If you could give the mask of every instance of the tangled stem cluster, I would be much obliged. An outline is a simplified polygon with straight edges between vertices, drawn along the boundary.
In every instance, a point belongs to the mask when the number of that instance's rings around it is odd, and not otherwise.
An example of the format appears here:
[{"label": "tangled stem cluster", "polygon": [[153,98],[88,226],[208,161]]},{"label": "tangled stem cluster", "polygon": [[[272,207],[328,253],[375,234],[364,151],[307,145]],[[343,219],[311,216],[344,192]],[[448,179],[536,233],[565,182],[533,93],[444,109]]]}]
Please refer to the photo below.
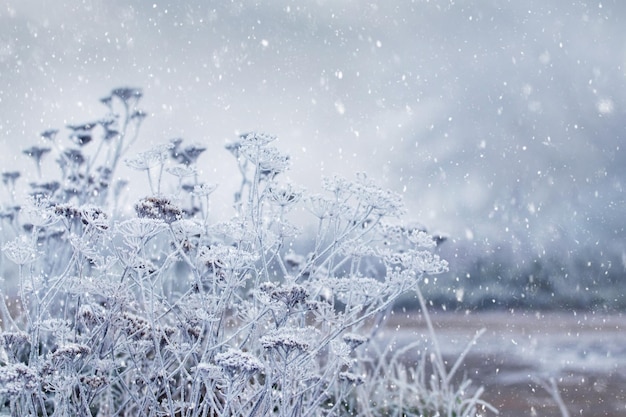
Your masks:
[{"label": "tangled stem cluster", "polygon": [[[25,150],[39,168],[51,154],[57,156],[58,179],[32,182],[24,207],[13,200],[21,181],[19,171],[2,175],[11,200],[2,209],[3,228],[14,235],[4,237],[3,253],[15,266],[2,262],[4,277],[17,267],[19,271],[0,297],[2,320],[0,367],[0,410],[16,416],[266,416],[378,415],[384,409],[383,398],[398,398],[395,407],[402,414],[473,415],[482,404],[477,396],[468,401],[446,381],[431,397],[440,399],[424,408],[422,398],[404,398],[372,362],[376,329],[399,297],[417,290],[424,275],[442,272],[448,265],[432,253],[432,238],[400,226],[403,207],[398,194],[382,189],[362,173],[353,180],[335,177],[324,180],[323,193],[312,195],[281,177],[292,161],[275,146],[275,136],[249,132],[227,146],[243,174],[237,190],[232,221],[212,222],[208,203],[217,185],[202,182],[195,166],[207,147],[177,139],[125,159],[127,166],[147,175],[151,193],[134,201],[134,215],[124,215],[118,203],[127,183],[117,179],[116,168],[134,142],[146,113],[138,109],[143,91],[135,88],[118,88],[102,100],[108,112],[102,119],[68,127],[69,147],[61,142],[59,129],[41,133],[46,145]],[[295,207],[305,207],[316,224],[316,235],[303,237],[292,221]]]}]

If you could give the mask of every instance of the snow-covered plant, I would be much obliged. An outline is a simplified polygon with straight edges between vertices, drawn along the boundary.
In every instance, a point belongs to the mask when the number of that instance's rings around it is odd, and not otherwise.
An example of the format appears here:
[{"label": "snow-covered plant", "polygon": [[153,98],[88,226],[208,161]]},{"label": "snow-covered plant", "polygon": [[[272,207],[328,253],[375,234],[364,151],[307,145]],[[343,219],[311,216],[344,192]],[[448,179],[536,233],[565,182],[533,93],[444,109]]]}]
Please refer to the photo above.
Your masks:
[{"label": "snow-covered plant", "polygon": [[[42,159],[54,149],[60,173],[58,180],[32,182],[27,203],[18,207],[14,198],[19,172],[3,175],[12,200],[3,210],[3,253],[16,267],[2,266],[5,279],[18,284],[15,296],[6,289],[1,298],[0,407],[17,416],[116,416],[120,415],[171,416],[286,416],[377,415],[390,410],[398,416],[417,403],[428,416],[443,410],[440,402],[423,404],[424,392],[445,393],[444,402],[464,404],[462,415],[474,415],[480,391],[453,390],[441,357],[436,363],[437,386],[417,375],[398,383],[406,372],[415,372],[396,361],[380,365],[365,353],[374,349],[372,337],[400,296],[416,291],[425,310],[419,286],[425,276],[446,271],[447,263],[432,252],[433,240],[422,231],[402,226],[403,205],[399,194],[381,188],[363,173],[351,180],[335,176],[324,179],[321,194],[311,194],[282,178],[291,159],[274,146],[275,136],[257,133],[244,134],[226,148],[232,153],[242,175],[231,220],[216,222],[210,217],[209,204],[215,185],[202,182],[195,165],[206,148],[177,139],[124,159],[145,114],[137,108],[142,91],[123,87],[102,100],[110,112],[104,119],[69,128],[73,148],[58,142],[56,129],[41,134],[51,146],[27,150],[41,173]],[[147,173],[151,192],[134,201],[134,216],[123,215],[118,203],[123,183],[115,183],[117,165],[123,160],[130,168]],[[307,245],[294,243],[308,240],[299,227],[307,215],[315,221],[315,232]],[[383,396],[386,389],[395,403],[382,405],[376,396],[363,396],[365,386]],[[402,399],[396,394],[399,384],[405,391]],[[302,254],[295,247],[307,247]]]}]

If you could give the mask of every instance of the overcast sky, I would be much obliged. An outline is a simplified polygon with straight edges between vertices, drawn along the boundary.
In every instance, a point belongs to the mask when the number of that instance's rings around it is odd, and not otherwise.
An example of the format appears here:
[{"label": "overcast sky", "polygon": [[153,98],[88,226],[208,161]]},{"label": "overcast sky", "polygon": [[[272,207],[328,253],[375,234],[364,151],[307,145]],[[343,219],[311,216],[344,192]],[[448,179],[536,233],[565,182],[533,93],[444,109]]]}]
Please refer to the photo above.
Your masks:
[{"label": "overcast sky", "polygon": [[599,246],[624,247],[626,156],[623,141],[625,130],[626,1],[406,1],[305,0],[243,1],[150,1],[104,0],[64,1],[4,0],[0,2],[0,145],[6,170],[26,161],[20,149],[37,142],[41,130],[93,120],[104,114],[99,99],[115,87],[130,85],[144,88],[143,108],[150,114],[135,152],[177,136],[206,144],[210,150],[201,158],[204,179],[227,184],[236,173],[222,144],[238,132],[256,130],[278,135],[280,147],[295,159],[290,177],[314,190],[321,176],[336,172],[349,177],[363,170],[386,186],[404,194],[410,210],[409,217],[461,240],[520,243],[538,250],[557,240],[566,246],[597,242]]}]

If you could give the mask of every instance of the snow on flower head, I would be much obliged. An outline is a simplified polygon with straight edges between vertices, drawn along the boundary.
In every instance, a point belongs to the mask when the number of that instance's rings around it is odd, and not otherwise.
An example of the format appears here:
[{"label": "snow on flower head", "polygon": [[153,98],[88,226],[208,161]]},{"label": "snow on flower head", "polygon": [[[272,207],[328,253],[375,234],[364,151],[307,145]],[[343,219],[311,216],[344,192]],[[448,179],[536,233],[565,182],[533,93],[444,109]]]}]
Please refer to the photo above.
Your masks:
[{"label": "snow on flower head", "polygon": [[0,395],[7,395],[11,396],[16,395],[23,394],[23,391],[27,391],[35,389],[38,384],[38,379],[36,371],[21,363],[18,363],[0,367]]},{"label": "snow on flower head", "polygon": [[198,196],[202,196],[204,197],[208,196],[214,192],[217,188],[218,184],[205,183],[203,184],[195,185],[193,189],[193,193]]},{"label": "snow on flower head", "polygon": [[24,265],[35,261],[40,255],[35,248],[31,239],[28,239],[24,236],[13,239],[2,246],[2,250],[4,253],[10,260],[19,265]]},{"label": "snow on flower head", "polygon": [[250,146],[242,145],[241,150],[242,153],[249,161],[258,166],[259,169],[262,176],[272,178],[277,174],[284,172],[290,167],[290,157],[287,155],[280,152],[277,148],[270,146],[259,148],[255,146]]},{"label": "snow on flower head", "polygon": [[264,146],[277,139],[276,136],[260,132],[251,132],[240,135],[242,145],[249,146]]},{"label": "snow on flower head", "polygon": [[162,220],[166,223],[170,224],[181,219],[183,214],[181,209],[173,203],[169,198],[163,197],[147,197],[142,199],[137,203],[135,205],[135,211],[140,218],[147,218],[151,219]]},{"label": "snow on flower head", "polygon": [[215,363],[224,369],[228,374],[235,375],[239,374],[252,375],[265,369],[264,368],[263,364],[255,357],[251,354],[234,348],[229,348],[226,352],[218,353],[215,357]]},{"label": "snow on flower head", "polygon": [[312,327],[303,328],[289,327],[284,327],[269,333],[261,338],[261,343],[264,348],[269,350],[273,349],[286,352],[287,353],[294,350],[303,351],[307,351],[313,346],[318,330]]},{"label": "snow on flower head", "polygon": [[363,377],[351,372],[340,372],[338,376],[338,379],[343,382],[354,385],[360,385],[364,383],[364,379]]},{"label": "snow on flower head", "polygon": [[201,247],[198,252],[198,259],[208,266],[215,269],[220,269],[234,271],[243,269],[252,266],[257,259],[255,254],[231,246],[218,244],[209,247],[205,246]]},{"label": "snow on flower head", "polygon": [[353,349],[365,343],[369,340],[367,337],[358,334],[352,333],[346,333],[342,338],[345,343]]}]

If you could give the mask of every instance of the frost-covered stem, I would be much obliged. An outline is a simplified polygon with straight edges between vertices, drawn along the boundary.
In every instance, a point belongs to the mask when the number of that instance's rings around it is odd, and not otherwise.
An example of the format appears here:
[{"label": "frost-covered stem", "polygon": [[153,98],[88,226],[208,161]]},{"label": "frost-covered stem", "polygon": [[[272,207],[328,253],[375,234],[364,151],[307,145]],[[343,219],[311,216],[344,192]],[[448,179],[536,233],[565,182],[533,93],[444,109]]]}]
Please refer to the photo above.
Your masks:
[{"label": "frost-covered stem", "polygon": [[[302,412],[302,417],[308,417],[316,415],[318,411],[317,407],[324,401],[330,398],[330,389],[326,389],[316,394],[312,394],[312,398],[314,398],[313,402],[309,405],[309,409]],[[321,387],[322,382],[321,381],[314,385],[316,389]],[[306,393],[304,390],[302,394]]]},{"label": "frost-covered stem", "polygon": [[[380,223],[381,216],[379,216],[370,226],[362,231],[362,232],[352,239],[352,241],[357,242],[363,237],[367,235],[372,231],[374,227]],[[331,276],[344,264],[349,260],[354,259],[354,256],[347,255],[335,265],[331,271]],[[350,276],[353,276],[356,271],[352,268],[358,267],[358,263],[356,266],[351,266]],[[346,235],[351,233],[354,229],[354,228],[347,231]]]},{"label": "frost-covered stem", "polygon": [[204,211],[203,220],[203,227],[206,234],[208,231],[208,222],[210,206],[210,196],[206,194],[205,199]]},{"label": "frost-covered stem", "polygon": [[[360,223],[356,222],[351,226],[345,229],[341,235],[335,237],[331,243],[325,248],[319,252],[316,246],[315,256],[310,259],[305,266],[296,277],[295,281],[297,281],[304,276],[304,273],[308,271],[315,261],[325,256],[327,257],[321,262],[319,266],[321,267],[332,263],[332,257],[336,254],[332,251],[337,249],[337,245],[341,242],[351,233],[359,227]],[[365,234],[365,230],[361,235],[361,236]],[[377,220],[379,221],[382,216]]]},{"label": "frost-covered stem", "polygon": [[416,283],[407,287],[404,287],[393,294],[385,301],[382,304],[368,312],[340,326],[323,339],[317,347],[313,350],[311,355],[315,356],[331,342],[347,329],[362,322],[380,312],[385,310],[388,306],[394,303],[397,297],[414,287],[417,288]]},{"label": "frost-covered stem", "polygon": [[163,174],[164,167],[165,165],[163,161],[161,161],[159,165],[159,170],[157,180],[157,195],[160,195],[161,191],[162,174]]},{"label": "frost-covered stem", "polygon": [[453,377],[456,373],[467,355],[471,349],[476,343],[476,342],[485,332],[487,328],[482,328],[477,331],[471,340],[466,346],[462,353],[458,356],[453,366],[448,373],[445,380],[445,385],[449,386]]},{"label": "frost-covered stem", "polygon": [[41,180],[42,178],[41,159],[42,158],[38,158],[35,162],[36,167],[37,171],[37,176],[38,180]]},{"label": "frost-covered stem", "polygon": [[[19,330],[19,326],[17,324],[14,320],[10,312],[9,311],[5,301],[6,296],[0,288],[0,313],[2,314],[1,319],[2,317],[2,323],[5,324],[5,328],[3,330],[7,331],[13,329],[16,331]],[[6,328],[6,323],[10,325],[9,329]]]},{"label": "frost-covered stem", "polygon": [[11,181],[9,181],[5,183],[5,184],[11,203],[14,204],[15,202],[15,184]]},{"label": "frost-covered stem", "polygon": [[549,393],[557,405],[562,416],[563,417],[570,417],[570,413],[561,396],[559,391],[558,386],[554,377],[550,377],[547,382],[542,379],[536,378],[537,383],[539,383],[545,391]]},{"label": "frost-covered stem", "polygon": [[287,392],[287,359],[285,356],[282,361],[283,365],[282,369],[280,373],[281,381],[281,398],[279,412],[279,416],[285,417],[286,413],[287,403],[291,396]]},{"label": "frost-covered stem", "polygon": [[280,270],[284,277],[288,277],[289,273],[285,264],[284,260],[282,256],[280,256],[280,252],[284,245],[284,242],[281,240],[278,244],[276,249],[273,254],[271,259],[269,260],[270,264],[275,258],[279,266]]},{"label": "frost-covered stem", "polygon": [[86,164],[86,174],[88,175],[91,171],[91,169],[102,149],[105,142],[105,140],[104,139],[100,141],[98,146],[92,157],[88,159],[88,160]]},{"label": "frost-covered stem", "polygon": [[[112,370],[116,375],[115,381],[121,384],[123,390],[131,397],[126,401],[127,403],[132,400],[135,404],[140,405],[141,401],[137,396],[134,391],[130,388],[125,378],[125,372],[120,373],[116,367],[111,367]],[[130,350],[130,346],[126,344],[119,345],[125,348],[128,359],[133,363],[131,364],[135,367],[134,369],[142,369],[140,365],[137,363],[133,354]],[[115,355],[119,355],[120,352],[114,352],[114,347],[112,344],[110,352],[110,360],[115,364]],[[147,390],[148,395],[152,397],[152,401],[156,404],[158,403],[152,391],[153,390]],[[128,370],[132,369],[129,365]]]},{"label": "frost-covered stem", "polygon": [[187,255],[181,246],[176,237],[175,233],[171,224],[169,224],[168,229],[170,233],[172,241],[175,245],[176,253],[181,256],[181,257],[190,268],[195,278],[198,283],[200,282],[200,274],[197,268],[193,262]]},{"label": "frost-covered stem", "polygon": [[76,261],[76,252],[74,252],[65,270],[57,277],[56,282],[53,283],[46,293],[41,299],[40,304],[42,306],[41,311],[48,311],[49,307],[57,293],[61,290],[62,286],[64,283],[70,270]]},{"label": "frost-covered stem", "polygon": [[253,180],[250,186],[250,191],[248,197],[248,204],[250,212],[250,218],[252,222],[255,232],[259,233],[259,223],[257,225],[259,208],[258,207],[260,202],[257,195],[260,182],[260,169],[258,161],[259,153],[259,149],[260,148],[256,147],[256,161],[254,168],[255,170]]},{"label": "frost-covered stem", "polygon": [[330,379],[332,374],[336,373],[338,368],[336,362],[326,367],[323,375],[321,375],[317,383],[312,386],[301,391],[299,395],[303,396],[307,391],[312,391],[321,388],[322,390],[316,395],[312,395],[316,398],[310,406],[309,410],[303,413],[303,416],[308,416],[312,414],[317,411],[315,408],[325,400],[331,397],[331,391],[332,385],[325,388],[323,386],[324,382]]},{"label": "frost-covered stem", "polygon": [[155,192],[151,174],[150,167],[147,167],[146,170],[148,178],[149,185],[151,194],[156,194]]},{"label": "frost-covered stem", "polygon": [[240,159],[241,158],[237,158],[238,163],[237,165],[242,177],[242,180],[240,184],[239,189],[234,195],[234,206],[236,209],[238,215],[243,216],[243,196],[246,185],[250,186],[250,182],[247,175],[247,162],[244,158],[243,164]]},{"label": "frost-covered stem", "polygon": [[[250,218],[258,243],[262,266],[261,270],[266,281],[269,281],[269,264],[266,256],[266,252],[264,246],[264,236],[262,228],[263,224],[262,215],[262,195],[260,194],[261,174],[261,168],[258,162],[260,149],[257,145],[256,150],[256,160],[254,177],[251,184],[251,188],[248,199],[250,214]],[[257,273],[255,285],[258,286],[258,281],[261,275]]]},{"label": "frost-covered stem", "polygon": [[[158,369],[165,373],[166,368],[162,354],[157,337],[158,336],[157,332],[153,332],[152,337],[153,342],[155,351],[155,356],[158,361]],[[170,415],[174,416],[176,414],[173,407],[174,403],[171,390],[170,385],[166,379],[167,375],[166,373],[164,376],[164,387],[167,398],[167,405],[169,409]]]},{"label": "frost-covered stem", "polygon": [[20,298],[23,310],[26,315],[29,327],[32,327],[33,321],[31,315],[30,307],[30,303],[27,297],[24,280],[23,264],[21,262],[18,266],[18,274],[19,290]]},{"label": "frost-covered stem", "polygon": [[[214,340],[214,343],[205,343],[205,349],[201,357],[203,362],[208,359],[210,351],[211,352],[217,351],[223,347],[226,346],[238,337],[238,336],[251,327],[253,327],[252,332],[259,321],[270,310],[266,308],[258,314],[258,316],[249,322],[240,326],[232,334],[228,336],[223,340],[218,342]],[[250,337],[249,333],[244,340],[238,345],[242,349],[246,342]]]},{"label": "frost-covered stem", "polygon": [[[216,393],[217,389],[215,381],[210,385],[205,383],[207,395],[205,397],[205,402],[209,403],[210,410],[212,410],[215,414],[217,416],[223,415],[220,409],[222,405],[217,397]],[[202,414],[203,417],[208,414]]]},{"label": "frost-covered stem", "polygon": [[127,132],[129,123],[130,115],[130,110],[128,104],[125,100],[121,100],[124,110],[124,119],[117,141],[114,151],[114,155],[111,164],[111,170],[114,171],[117,165],[122,154],[123,143],[125,139]]},{"label": "frost-covered stem", "polygon": [[[460,417],[471,417],[476,415],[476,406],[480,405],[488,409],[495,414],[499,414],[498,410],[490,404],[485,401],[479,399],[484,392],[484,387],[479,387],[474,394],[470,399],[463,400],[459,406],[462,409],[464,405],[466,407],[465,412]],[[568,415],[563,417],[569,417]]]},{"label": "frost-covered stem", "polygon": [[[431,338],[431,342],[433,345],[435,356],[436,358],[435,363],[444,382],[448,380],[444,362],[439,344],[428,310],[425,300],[419,286],[415,286],[415,291],[419,301],[420,307],[422,311]],[[446,394],[448,390],[447,384],[444,384],[444,387]]]},{"label": "frost-covered stem", "polygon": [[[48,415],[45,405],[45,400],[41,394],[42,393],[38,392],[35,394],[39,403],[39,409],[41,410],[43,417],[47,417]],[[34,402],[34,401],[31,396],[31,400],[29,403],[29,407],[31,410],[32,415],[36,415],[37,406]]]},{"label": "frost-covered stem", "polygon": [[[128,142],[125,147],[122,147],[121,155],[125,154],[128,150],[136,141],[138,139],[141,122],[141,119],[138,119],[137,124],[135,128],[134,134],[128,141]],[[126,134],[124,134],[124,137],[126,137]]]},{"label": "frost-covered stem", "polygon": [[235,397],[236,391],[240,391],[234,388],[238,388],[236,382],[232,376],[228,378],[228,382],[227,393],[226,397],[224,409],[223,409],[221,414],[224,416],[229,416],[229,412],[232,404],[233,404]]},{"label": "frost-covered stem", "polygon": [[[315,236],[315,243],[313,251],[313,254],[317,254],[320,250],[324,241],[325,236],[327,232],[328,226],[325,227],[325,223],[324,218],[320,218],[317,225],[317,232]],[[311,260],[307,263],[307,267],[312,264]],[[303,268],[303,272],[304,270],[307,268]]]}]

